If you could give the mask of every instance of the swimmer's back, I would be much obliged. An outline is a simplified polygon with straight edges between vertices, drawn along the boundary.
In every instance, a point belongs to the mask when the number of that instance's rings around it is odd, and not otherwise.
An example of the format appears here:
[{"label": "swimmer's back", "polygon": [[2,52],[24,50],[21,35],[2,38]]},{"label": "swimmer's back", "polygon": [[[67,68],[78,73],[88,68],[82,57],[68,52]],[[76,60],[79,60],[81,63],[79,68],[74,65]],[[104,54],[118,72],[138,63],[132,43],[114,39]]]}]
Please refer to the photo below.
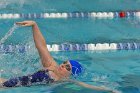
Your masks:
[{"label": "swimmer's back", "polygon": [[51,78],[48,72],[49,72],[47,68],[46,70],[41,70],[31,75],[24,76],[20,77],[13,78],[6,81],[2,84],[4,88],[5,87],[10,87],[23,86],[27,86],[37,83],[42,83],[42,82],[47,84],[55,82],[53,81],[55,80]]}]

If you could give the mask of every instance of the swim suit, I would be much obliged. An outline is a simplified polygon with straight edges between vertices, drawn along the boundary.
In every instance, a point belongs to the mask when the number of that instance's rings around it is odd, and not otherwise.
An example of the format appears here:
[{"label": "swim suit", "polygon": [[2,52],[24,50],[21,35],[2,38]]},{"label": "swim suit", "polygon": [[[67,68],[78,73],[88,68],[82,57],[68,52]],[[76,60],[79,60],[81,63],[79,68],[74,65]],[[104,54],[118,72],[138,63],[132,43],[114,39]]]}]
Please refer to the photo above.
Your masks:
[{"label": "swim suit", "polygon": [[46,70],[41,70],[31,75],[24,76],[10,79],[3,83],[3,86],[6,87],[11,87],[22,86],[26,86],[36,83],[41,83],[42,82],[46,84],[53,83],[54,81],[55,80],[51,78],[48,73],[50,71]]}]

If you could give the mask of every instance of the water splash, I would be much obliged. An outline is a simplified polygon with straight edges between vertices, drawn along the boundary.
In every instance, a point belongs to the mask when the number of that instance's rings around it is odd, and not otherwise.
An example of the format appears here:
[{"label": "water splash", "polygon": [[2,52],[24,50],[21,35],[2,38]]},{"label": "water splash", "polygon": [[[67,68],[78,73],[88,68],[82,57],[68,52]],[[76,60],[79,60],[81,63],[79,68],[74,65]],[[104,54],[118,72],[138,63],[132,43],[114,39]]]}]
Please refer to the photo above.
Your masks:
[{"label": "water splash", "polygon": [[10,29],[0,41],[0,44],[4,43],[13,33],[15,30],[16,29],[21,26],[14,24]]}]

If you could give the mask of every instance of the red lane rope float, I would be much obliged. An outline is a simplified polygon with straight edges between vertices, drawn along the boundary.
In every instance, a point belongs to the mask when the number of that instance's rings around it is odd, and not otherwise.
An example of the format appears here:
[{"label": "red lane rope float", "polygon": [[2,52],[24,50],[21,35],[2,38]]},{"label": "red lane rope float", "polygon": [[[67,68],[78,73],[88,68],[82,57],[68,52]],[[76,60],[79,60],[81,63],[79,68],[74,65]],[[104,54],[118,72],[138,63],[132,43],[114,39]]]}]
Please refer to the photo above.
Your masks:
[{"label": "red lane rope float", "polygon": [[120,12],[119,14],[120,18],[126,17],[126,13],[124,12]]}]

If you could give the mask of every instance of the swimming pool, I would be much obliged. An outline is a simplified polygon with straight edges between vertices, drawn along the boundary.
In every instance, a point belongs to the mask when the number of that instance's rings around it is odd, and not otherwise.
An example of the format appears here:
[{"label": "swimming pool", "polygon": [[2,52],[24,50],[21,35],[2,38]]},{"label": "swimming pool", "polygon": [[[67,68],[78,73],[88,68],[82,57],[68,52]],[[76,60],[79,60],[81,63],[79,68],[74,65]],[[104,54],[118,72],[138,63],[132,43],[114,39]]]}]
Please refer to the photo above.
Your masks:
[{"label": "swimming pool", "polygon": [[[43,19],[45,18],[36,19],[30,18],[30,20],[35,20],[38,24],[48,44],[54,44],[69,43],[76,44],[76,43],[80,44],[99,43],[119,43],[136,42],[140,42],[139,33],[140,35],[140,23],[139,19],[133,18],[122,18],[106,19],[84,18],[77,18],[59,19],[61,18],[53,19]],[[140,50],[119,50],[115,51],[74,51],[50,52],[53,56],[59,63],[64,60],[69,59],[76,59],[82,62],[86,70],[85,74],[79,80],[95,85],[103,85],[111,88],[120,90],[124,93],[140,93],[140,84],[139,80],[140,76],[139,72],[140,72],[140,60],[139,56]],[[28,1],[26,0],[2,0],[0,3],[0,9],[1,9],[0,13],[33,13],[56,12],[73,12],[77,11],[84,12],[93,11],[97,12],[102,11],[108,11],[106,12],[114,11],[114,12],[118,11],[139,10],[139,6],[140,2],[139,0],[116,1],[110,0],[107,2],[104,0],[89,0],[88,2],[83,0],[76,0],[78,1],[73,0],[69,1],[63,0],[62,1],[48,0],[37,1],[33,0]],[[29,51],[22,53],[15,52],[13,53],[0,53],[0,64],[1,74],[0,72],[1,77],[7,78],[29,74],[38,70],[42,66],[39,62],[39,57],[36,50],[30,49]],[[102,93],[104,92],[95,91],[77,86],[73,84],[65,84],[59,85],[53,85],[49,86],[45,85],[41,85],[28,87],[21,87],[9,89],[4,89],[0,90],[0,92],[5,93],[12,93],[13,91],[16,93],[22,93],[26,92],[33,93],[77,93],[81,92],[88,93]],[[6,45],[24,45],[26,44],[34,47],[32,36],[31,28],[27,28],[19,27],[14,32],[4,43]],[[0,37],[1,39],[12,26],[13,26],[14,22],[25,20],[28,20],[25,18],[21,18],[19,19],[1,19],[0,26]]]}]

